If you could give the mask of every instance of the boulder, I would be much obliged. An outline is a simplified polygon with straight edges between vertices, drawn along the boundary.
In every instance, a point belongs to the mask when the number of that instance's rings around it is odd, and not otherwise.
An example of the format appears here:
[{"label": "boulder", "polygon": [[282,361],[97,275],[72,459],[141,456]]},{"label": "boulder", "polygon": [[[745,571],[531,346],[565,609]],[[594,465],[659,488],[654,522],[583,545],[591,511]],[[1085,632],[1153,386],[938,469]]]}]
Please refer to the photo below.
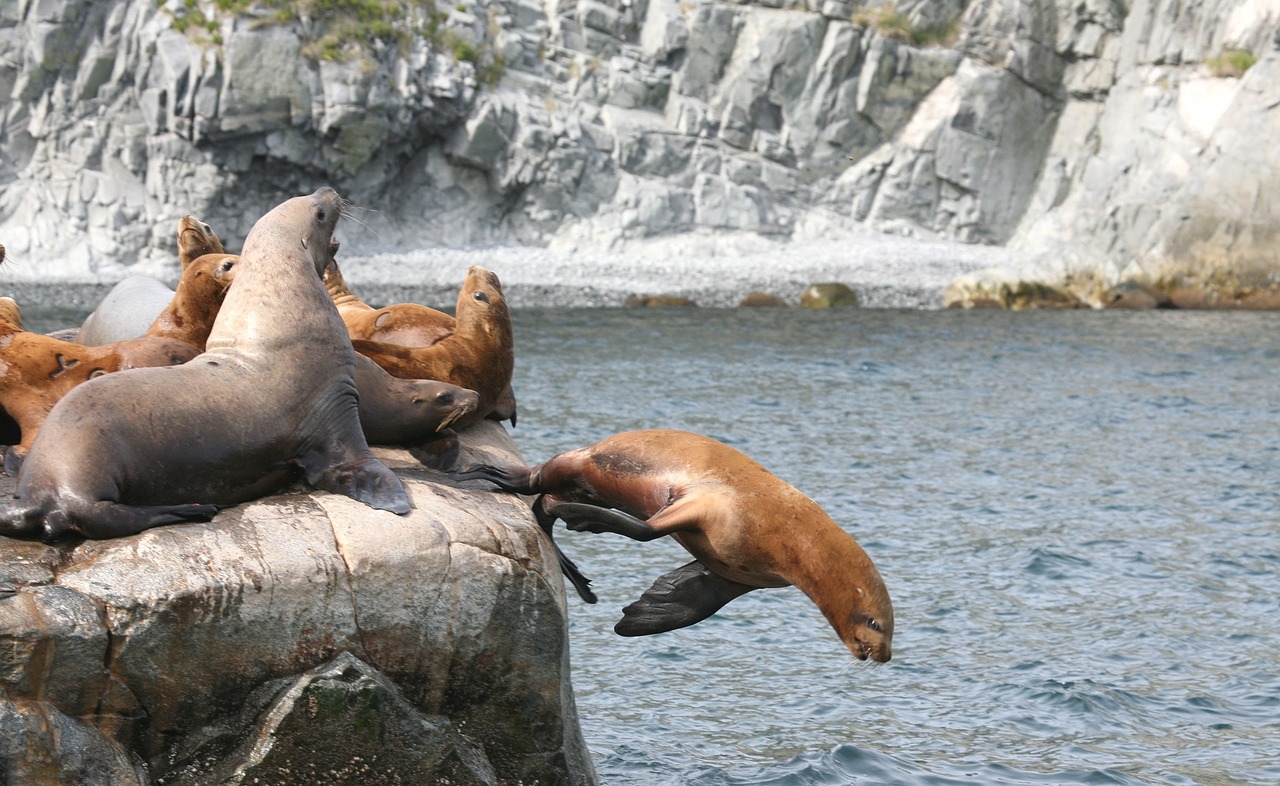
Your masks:
[{"label": "boulder", "polygon": [[[0,636],[0,727],[15,731],[0,748],[10,783],[224,783],[233,772],[255,772],[271,782],[372,783],[360,775],[365,764],[385,782],[593,784],[596,778],[579,728],[569,676],[565,593],[553,547],[521,500],[511,495],[457,488],[400,450],[374,449],[402,479],[415,509],[405,517],[371,509],[349,498],[301,487],[222,511],[210,522],[158,528],[129,538],[53,544],[0,538]],[[502,426],[486,421],[463,432],[461,462],[520,460]],[[86,744],[68,751],[69,734]],[[325,770],[301,769],[307,761]],[[287,769],[294,780],[276,780]]]},{"label": "boulder", "polygon": [[800,296],[799,306],[809,308],[831,308],[854,307],[858,306],[858,300],[855,292],[846,285],[839,283],[821,283],[809,286]]},{"label": "boulder", "polygon": [[762,292],[750,292],[737,304],[741,307],[786,307],[786,302],[777,296]]},{"label": "boulder", "polygon": [[631,308],[689,307],[694,307],[698,305],[689,297],[665,295],[634,295],[627,298],[623,307]]}]

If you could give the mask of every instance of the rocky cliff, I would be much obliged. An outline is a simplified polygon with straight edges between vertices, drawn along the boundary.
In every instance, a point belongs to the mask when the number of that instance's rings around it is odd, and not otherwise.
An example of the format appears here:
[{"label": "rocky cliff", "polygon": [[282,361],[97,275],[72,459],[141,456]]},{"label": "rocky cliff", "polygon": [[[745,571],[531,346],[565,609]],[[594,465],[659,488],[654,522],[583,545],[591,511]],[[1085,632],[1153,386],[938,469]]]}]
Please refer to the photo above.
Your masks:
[{"label": "rocky cliff", "polygon": [[23,275],[99,276],[136,264],[158,269],[169,262],[173,221],[190,211],[214,223],[234,246],[264,206],[327,181],[365,208],[361,251],[511,242],[583,250],[667,251],[699,244],[720,252],[754,239],[809,238],[853,226],[1011,246],[1054,274],[1157,275],[1191,265],[1275,269],[1280,161],[1269,143],[1280,137],[1280,0],[970,0],[683,2],[670,0],[466,0],[453,6],[382,2],[335,3],[13,0],[0,4],[0,91],[8,96],[0,123],[0,234]]}]

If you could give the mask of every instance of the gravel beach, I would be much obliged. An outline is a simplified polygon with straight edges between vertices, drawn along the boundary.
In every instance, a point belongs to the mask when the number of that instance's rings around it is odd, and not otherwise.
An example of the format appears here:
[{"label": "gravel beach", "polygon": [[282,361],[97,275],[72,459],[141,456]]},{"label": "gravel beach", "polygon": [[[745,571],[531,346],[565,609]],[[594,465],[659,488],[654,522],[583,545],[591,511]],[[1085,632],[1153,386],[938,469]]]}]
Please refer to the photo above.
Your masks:
[{"label": "gravel beach", "polygon": [[[345,245],[339,256],[347,283],[365,301],[375,305],[413,301],[439,307],[453,305],[467,267],[478,264],[499,273],[512,307],[619,307],[632,295],[686,296],[702,307],[736,306],[748,292],[765,292],[794,304],[808,284],[826,282],[842,282],[856,291],[863,306],[886,308],[941,308],[944,289],[953,278],[971,270],[1012,265],[1014,253],[1000,248],[867,233],[838,239],[780,243],[756,241],[748,253],[709,253],[686,242],[656,246],[641,254],[566,253],[540,248],[431,249],[364,256]],[[39,262],[0,272],[5,293],[15,297],[24,308],[89,310],[104,296],[115,280],[85,281],[39,275]]]}]

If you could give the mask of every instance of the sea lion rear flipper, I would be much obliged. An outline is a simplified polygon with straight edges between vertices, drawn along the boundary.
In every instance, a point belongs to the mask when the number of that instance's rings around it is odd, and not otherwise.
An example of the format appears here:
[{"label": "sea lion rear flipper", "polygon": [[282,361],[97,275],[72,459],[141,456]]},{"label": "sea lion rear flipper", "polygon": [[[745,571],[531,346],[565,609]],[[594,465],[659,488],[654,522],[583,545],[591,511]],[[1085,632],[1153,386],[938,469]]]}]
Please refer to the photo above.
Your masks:
[{"label": "sea lion rear flipper", "polygon": [[706,619],[732,600],[755,588],[728,580],[711,572],[697,560],[661,576],[638,600],[623,609],[624,616],[615,626],[614,631],[621,636],[638,636],[655,634],[689,626]]},{"label": "sea lion rear flipper", "polygon": [[664,535],[648,523],[632,515],[619,510],[582,503],[564,502],[556,502],[546,505],[548,512],[565,521],[568,528],[575,531],[586,531],[596,533],[610,532],[622,535],[637,541],[645,542],[653,540]]},{"label": "sea lion rear flipper", "polygon": [[547,535],[556,551],[557,559],[563,575],[569,579],[582,600],[590,604],[597,603],[597,596],[590,588],[591,580],[584,576],[574,562],[567,557],[554,540],[553,529],[556,516],[547,510],[549,503],[546,499],[546,495],[540,495],[533,505],[533,511],[535,518],[539,525]]}]

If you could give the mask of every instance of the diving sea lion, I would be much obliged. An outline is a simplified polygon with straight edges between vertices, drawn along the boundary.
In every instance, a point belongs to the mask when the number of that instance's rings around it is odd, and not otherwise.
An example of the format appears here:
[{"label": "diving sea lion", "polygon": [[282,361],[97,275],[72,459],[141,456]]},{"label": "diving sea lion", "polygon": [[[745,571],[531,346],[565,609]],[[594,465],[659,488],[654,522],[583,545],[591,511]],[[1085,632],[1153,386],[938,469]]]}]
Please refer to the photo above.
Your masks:
[{"label": "diving sea lion", "polygon": [[147,336],[173,339],[185,342],[203,351],[220,307],[235,276],[235,266],[239,256],[225,253],[209,253],[196,258],[185,267],[180,281],[167,306],[156,318],[146,332]]},{"label": "diving sea lion", "polygon": [[55,406],[31,448],[17,482],[16,499],[0,502],[0,533],[54,538],[73,531],[92,538],[124,536],[165,524],[208,519],[221,507],[257,498],[301,476],[317,488],[347,495],[376,508],[407,514],[411,507],[399,479],[371,454],[360,427],[354,373],[356,361],[346,331],[321,282],[320,275],[333,254],[332,235],[343,205],[336,191],[327,187],[279,205],[256,222],[246,239],[233,282],[202,355],[179,367],[137,369],[106,375],[74,389]]},{"label": "diving sea lion", "polygon": [[10,441],[4,460],[4,471],[11,476],[16,474],[42,425],[55,404],[76,386],[101,375],[131,368],[174,365],[186,362],[199,354],[199,350],[185,342],[161,337],[143,337],[96,347],[89,347],[22,330],[20,309],[12,298],[4,297],[0,299],[0,405],[17,424],[18,439]]},{"label": "diving sea lion", "polygon": [[[347,286],[336,260],[325,270],[325,285],[353,340],[366,340],[417,348],[429,347],[452,335],[457,327],[453,316],[427,306],[414,303],[401,303],[376,309],[360,300]],[[510,420],[514,428],[517,420],[517,406],[514,393],[509,383],[487,416],[497,421]]]},{"label": "diving sea lion", "polygon": [[[644,542],[668,534],[695,557],[695,561],[659,577],[638,601],[626,607],[614,631],[625,636],[649,635],[691,625],[708,617],[735,598],[754,589],[795,585],[814,601],[850,651],[861,660],[890,661],[894,619],[889,593],[870,558],[815,502],[737,450],[708,437],[681,431],[653,430],[622,433],[585,448],[561,454],[538,466],[475,466],[451,475],[456,480],[484,479],[507,491],[540,495],[533,505],[536,519],[548,533],[558,517],[572,530],[617,533]],[[575,566],[562,556],[561,566],[587,601],[595,600]]]},{"label": "diving sea lion", "polygon": [[403,378],[440,380],[476,391],[481,396],[477,409],[454,425],[461,427],[479,421],[493,411],[510,387],[514,366],[514,340],[510,316],[498,276],[481,267],[473,265],[468,271],[457,302],[456,328],[453,333],[430,346],[415,347],[365,340],[352,340],[355,349],[395,376]]},{"label": "diving sea lion", "polygon": [[[76,342],[88,346],[96,346],[144,335],[174,296],[174,291],[162,282],[150,276],[132,274],[115,285],[82,324],[75,338]],[[192,261],[206,254],[226,252],[221,241],[209,225],[188,214],[180,219],[177,235],[180,267],[183,273]]]}]

